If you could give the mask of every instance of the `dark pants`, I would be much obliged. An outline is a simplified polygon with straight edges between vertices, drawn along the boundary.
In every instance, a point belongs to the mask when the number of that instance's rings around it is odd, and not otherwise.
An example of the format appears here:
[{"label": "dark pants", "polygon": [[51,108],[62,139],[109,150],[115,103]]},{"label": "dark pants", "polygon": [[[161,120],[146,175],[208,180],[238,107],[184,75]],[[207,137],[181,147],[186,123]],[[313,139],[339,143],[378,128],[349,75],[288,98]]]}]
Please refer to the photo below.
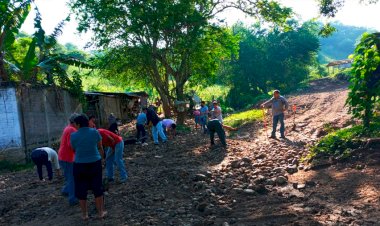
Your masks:
[{"label": "dark pants", "polygon": [[138,124],[136,124],[137,133],[136,137],[139,142],[141,137],[141,141],[143,144],[146,140],[146,131],[144,125]]},{"label": "dark pants", "polygon": [[273,116],[273,127],[272,134],[270,135],[275,136],[276,131],[277,129],[277,125],[279,121],[280,123],[280,132],[281,136],[282,136],[286,135],[284,134],[285,130],[284,118],[284,114],[283,113],[275,116]]},{"label": "dark pants", "polygon": [[37,172],[40,180],[42,180],[43,179],[42,166],[45,165],[47,169],[48,175],[49,180],[52,180],[53,176],[52,166],[50,161],[48,161],[48,155],[45,151],[37,149],[32,152],[31,157],[32,160],[37,167]]},{"label": "dark pants", "polygon": [[92,190],[95,197],[99,197],[103,195],[102,184],[102,169],[101,160],[97,160],[99,161],[88,163],[74,163],[73,169],[75,189],[75,193],[76,197],[80,200],[87,200],[87,191]]},{"label": "dark pants", "polygon": [[226,146],[226,141],[225,132],[221,123],[217,120],[213,120],[208,122],[207,126],[210,136],[211,143],[212,145],[215,144],[214,141],[214,135],[216,132],[218,136],[222,144],[222,145]]}]

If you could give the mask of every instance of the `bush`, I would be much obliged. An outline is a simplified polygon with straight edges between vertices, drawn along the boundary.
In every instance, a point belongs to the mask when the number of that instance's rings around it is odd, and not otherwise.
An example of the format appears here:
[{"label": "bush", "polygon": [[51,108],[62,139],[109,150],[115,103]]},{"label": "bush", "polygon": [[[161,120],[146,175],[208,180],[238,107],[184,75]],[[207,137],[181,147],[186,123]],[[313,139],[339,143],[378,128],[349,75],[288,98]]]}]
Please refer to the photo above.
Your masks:
[{"label": "bush", "polygon": [[261,120],[263,119],[263,115],[262,110],[256,109],[252,109],[254,110],[250,110],[238,113],[232,114],[224,119],[224,124],[234,127],[239,127],[245,124],[250,123]]},{"label": "bush", "polygon": [[0,161],[0,172],[12,172],[24,170],[33,168],[34,164],[32,163],[23,164],[19,163],[13,163],[5,160],[1,160],[3,161]]},{"label": "bush", "polygon": [[370,137],[375,137],[380,136],[380,132],[378,129],[380,125],[379,123],[371,124],[370,131],[366,130],[362,125],[355,126],[350,128],[347,128],[336,131],[330,133],[319,141],[315,146],[311,148],[309,155],[306,157],[309,159],[320,156],[335,156],[341,158],[347,158],[351,156],[352,151],[361,147],[365,142],[363,138]]}]

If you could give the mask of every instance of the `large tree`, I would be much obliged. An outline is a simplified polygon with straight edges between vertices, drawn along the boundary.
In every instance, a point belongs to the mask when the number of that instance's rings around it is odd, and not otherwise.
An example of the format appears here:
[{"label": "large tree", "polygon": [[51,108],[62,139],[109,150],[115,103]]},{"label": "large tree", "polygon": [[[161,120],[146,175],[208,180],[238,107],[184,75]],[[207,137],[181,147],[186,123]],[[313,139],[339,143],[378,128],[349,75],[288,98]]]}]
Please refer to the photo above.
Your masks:
[{"label": "large tree", "polygon": [[[165,115],[170,116],[171,96],[178,102],[185,101],[184,88],[188,80],[195,75],[209,76],[216,68],[221,56],[228,58],[236,49],[231,37],[220,25],[216,18],[219,13],[228,8],[238,8],[251,15],[263,20],[279,23],[284,23],[291,13],[290,9],[281,7],[276,1],[260,0],[242,0],[238,1],[218,0],[118,0],[101,0],[96,2],[89,0],[71,0],[71,7],[78,17],[80,31],[92,30],[95,34],[95,44],[106,49],[111,49],[111,53],[130,63],[125,65],[124,70],[132,70],[134,74],[143,75],[157,90],[162,98]],[[183,114],[179,114],[179,123],[183,122]],[[172,86],[174,90],[174,96],[170,91]]]}]

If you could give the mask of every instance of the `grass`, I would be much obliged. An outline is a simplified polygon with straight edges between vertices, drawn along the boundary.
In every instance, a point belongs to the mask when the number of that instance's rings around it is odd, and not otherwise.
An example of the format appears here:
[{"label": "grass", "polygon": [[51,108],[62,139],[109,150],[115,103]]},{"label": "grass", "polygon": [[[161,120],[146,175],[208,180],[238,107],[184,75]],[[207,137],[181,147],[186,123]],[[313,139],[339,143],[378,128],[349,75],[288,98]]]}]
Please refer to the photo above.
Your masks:
[{"label": "grass", "polygon": [[359,148],[365,144],[365,138],[374,137],[380,137],[380,131],[378,130],[380,123],[373,123],[369,131],[365,131],[362,125],[359,125],[331,132],[320,140],[315,146],[311,148],[310,152],[306,159],[309,159],[320,156],[335,156],[341,159],[349,158],[354,150]]},{"label": "grass", "polygon": [[1,160],[0,163],[0,172],[14,172],[23,170],[30,169],[34,167],[34,164],[32,163],[23,164],[19,163],[13,163],[5,160]]},{"label": "grass", "polygon": [[226,125],[234,127],[239,127],[246,124],[261,120],[263,119],[263,115],[262,110],[256,109],[252,109],[254,110],[250,110],[233,114],[230,115],[223,120]]}]

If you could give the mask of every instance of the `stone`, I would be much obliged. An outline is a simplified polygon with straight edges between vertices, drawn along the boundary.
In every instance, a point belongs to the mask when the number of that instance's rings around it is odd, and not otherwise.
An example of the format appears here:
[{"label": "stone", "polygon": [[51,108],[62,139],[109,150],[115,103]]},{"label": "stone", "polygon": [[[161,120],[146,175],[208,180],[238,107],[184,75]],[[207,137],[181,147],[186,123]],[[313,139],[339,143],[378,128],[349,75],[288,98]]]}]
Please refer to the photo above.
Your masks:
[{"label": "stone", "polygon": [[256,158],[257,159],[262,159],[267,157],[268,156],[264,153],[259,154]]},{"label": "stone", "polygon": [[196,174],[195,176],[194,174],[193,181],[203,181],[207,180],[207,176],[203,174]]},{"label": "stone", "polygon": [[198,203],[197,207],[196,207],[199,212],[204,212],[207,206],[207,203],[204,202],[199,204]]},{"label": "stone", "polygon": [[310,187],[312,187],[316,186],[317,183],[313,181],[306,181],[306,185]]},{"label": "stone", "polygon": [[287,184],[288,181],[286,177],[282,176],[278,176],[280,177],[277,177],[275,181],[277,185],[283,185]]},{"label": "stone", "polygon": [[286,170],[289,174],[293,174],[297,172],[298,170],[296,165],[291,165],[292,166],[288,166],[286,169]]},{"label": "stone", "polygon": [[222,226],[228,226],[231,225],[227,222],[223,222]]},{"label": "stone", "polygon": [[243,192],[248,195],[255,195],[256,192],[252,189],[244,189]]},{"label": "stone", "polygon": [[306,188],[306,184],[297,184],[296,189],[301,190]]}]

